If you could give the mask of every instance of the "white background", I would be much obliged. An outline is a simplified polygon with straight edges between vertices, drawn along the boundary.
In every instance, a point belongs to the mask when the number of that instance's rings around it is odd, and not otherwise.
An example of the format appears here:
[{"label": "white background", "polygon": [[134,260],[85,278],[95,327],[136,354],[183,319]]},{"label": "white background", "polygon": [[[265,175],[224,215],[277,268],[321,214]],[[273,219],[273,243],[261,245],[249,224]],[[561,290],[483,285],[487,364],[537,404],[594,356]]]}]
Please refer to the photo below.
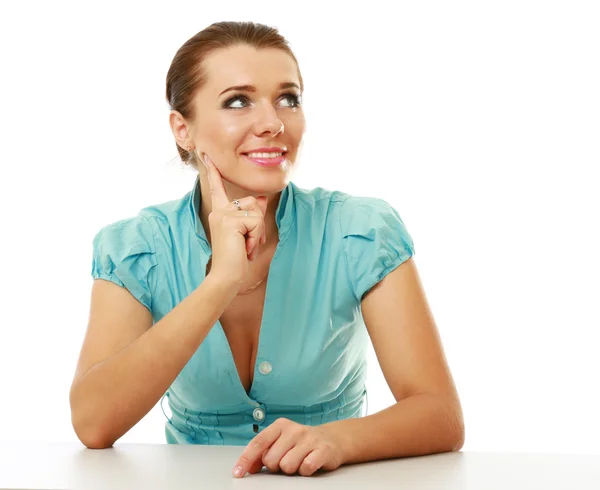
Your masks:
[{"label": "white background", "polygon": [[[191,189],[195,174],[181,166],[168,125],[168,108],[164,98],[166,73],[177,48],[202,28],[220,20],[251,20],[278,27],[297,54],[305,83],[306,140],[295,182],[303,188],[322,187],[386,199],[398,209],[415,243],[417,264],[463,404],[468,436],[463,451],[528,451],[600,453],[599,257],[600,69],[600,16],[597,2],[589,1],[324,2],[303,8],[299,2],[2,2],[0,9],[0,166],[1,234],[0,439],[77,441],[70,423],[69,388],[88,319],[93,235],[104,225],[135,214],[144,206],[180,198]],[[164,443],[164,418],[157,406],[120,441]],[[369,414],[394,402],[372,354],[369,366]]]}]

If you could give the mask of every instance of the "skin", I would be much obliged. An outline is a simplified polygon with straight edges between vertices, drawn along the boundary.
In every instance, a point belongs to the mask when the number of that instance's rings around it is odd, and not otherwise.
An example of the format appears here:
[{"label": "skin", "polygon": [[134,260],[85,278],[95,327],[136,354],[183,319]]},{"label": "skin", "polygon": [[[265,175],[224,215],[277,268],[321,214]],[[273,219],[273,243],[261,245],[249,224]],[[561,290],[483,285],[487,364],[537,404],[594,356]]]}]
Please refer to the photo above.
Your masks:
[{"label": "skin", "polygon": [[[362,299],[362,312],[380,367],[397,402],[383,411],[358,419],[342,420],[318,426],[304,426],[282,417],[256,435],[247,446],[234,466],[233,474],[237,477],[260,472],[265,465],[269,471],[309,476],[320,470],[333,470],[344,464],[460,450],[464,440],[464,425],[461,404],[445,357],[438,330],[432,315],[412,257],[390,273]],[[300,85],[294,60],[284,52],[272,49],[259,50],[246,46],[217,51],[206,60],[208,83],[197,93],[194,103],[197,116],[189,122],[174,110],[170,116],[171,129],[178,142],[184,149],[191,145],[202,162],[199,169],[202,191],[202,220],[205,230],[209,230],[208,216],[215,207],[221,212],[228,207],[233,199],[253,196],[262,200],[266,197],[268,204],[263,214],[266,243],[255,246],[267,248],[277,241],[275,211],[281,191],[289,181],[305,131],[305,119],[301,108],[293,108],[282,93],[298,89],[279,90],[279,83],[291,81]],[[275,169],[258,168],[244,160],[240,153],[259,147],[283,145],[288,149],[289,166]],[[239,92],[218,96],[227,86],[253,84],[257,92],[242,92],[250,100],[233,102],[238,109],[222,109],[219,104]],[[268,267],[272,254],[263,254],[263,259],[251,262],[249,275],[258,280]]]}]

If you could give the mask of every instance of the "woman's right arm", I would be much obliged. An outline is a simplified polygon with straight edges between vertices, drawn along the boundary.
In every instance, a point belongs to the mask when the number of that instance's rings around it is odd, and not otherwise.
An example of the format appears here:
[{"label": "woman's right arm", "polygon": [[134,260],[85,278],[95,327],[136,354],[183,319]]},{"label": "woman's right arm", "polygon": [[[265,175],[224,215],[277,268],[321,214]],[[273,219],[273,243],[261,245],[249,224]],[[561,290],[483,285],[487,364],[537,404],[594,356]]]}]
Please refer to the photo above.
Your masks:
[{"label": "woman's right arm", "polygon": [[74,429],[81,442],[89,448],[108,448],[143,418],[157,403],[203,341],[212,327],[236,294],[237,288],[210,275],[189,295],[152,327],[151,313],[125,289],[108,281],[95,280],[93,284],[89,322],[70,393],[71,418]]},{"label": "woman's right arm", "polygon": [[89,323],[70,393],[71,418],[75,432],[83,444],[90,448],[108,448],[143,418],[160,399],[199,347],[212,327],[236,295],[249,270],[249,262],[255,259],[260,244],[267,242],[264,218],[267,205],[266,197],[247,197],[239,200],[239,206],[229,202],[220,173],[210,158],[206,154],[203,162],[206,166],[211,194],[212,208],[209,219],[213,260],[211,271],[196,289],[152,327],[151,312],[125,288],[106,280],[98,279],[93,283]]}]

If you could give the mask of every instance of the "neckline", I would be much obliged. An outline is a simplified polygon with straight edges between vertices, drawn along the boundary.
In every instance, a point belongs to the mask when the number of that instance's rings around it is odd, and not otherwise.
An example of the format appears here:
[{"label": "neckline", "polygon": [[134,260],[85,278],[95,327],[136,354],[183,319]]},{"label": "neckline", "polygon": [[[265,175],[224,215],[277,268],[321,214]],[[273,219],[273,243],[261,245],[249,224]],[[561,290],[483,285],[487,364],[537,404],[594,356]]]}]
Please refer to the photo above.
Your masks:
[{"label": "neckline", "polygon": [[[260,325],[256,358],[253,367],[253,378],[248,392],[245,390],[235,363],[232,350],[219,318],[214,325],[221,342],[223,356],[227,358],[228,367],[238,391],[246,402],[254,406],[260,406],[252,397],[257,385],[257,379],[258,367],[265,352],[265,340],[271,321],[270,306],[273,296],[277,291],[273,290],[272,281],[273,271],[282,245],[285,241],[295,219],[295,202],[294,195],[297,187],[290,181],[282,191],[275,215],[279,238],[276,248],[270,263],[265,283],[265,293],[261,320]],[[191,220],[192,229],[202,244],[208,260],[212,254],[203,225],[199,217],[199,213],[201,206],[200,174],[197,174],[192,191],[188,193],[188,208]],[[206,277],[206,265],[202,269],[203,277]]]},{"label": "neckline", "polygon": [[225,356],[227,357],[228,367],[236,385],[236,390],[238,390],[246,402],[258,406],[259,404],[252,396],[257,384],[258,368],[265,350],[264,341],[265,337],[270,326],[270,320],[271,316],[269,312],[270,300],[273,294],[270,290],[272,289],[272,270],[277,259],[280,250],[281,240],[277,245],[268,270],[265,283],[265,293],[263,303],[262,314],[259,329],[258,343],[255,361],[252,370],[253,375],[248,392],[246,390],[239,375],[231,347],[219,318],[218,318],[214,327],[216,327],[221,340]]}]

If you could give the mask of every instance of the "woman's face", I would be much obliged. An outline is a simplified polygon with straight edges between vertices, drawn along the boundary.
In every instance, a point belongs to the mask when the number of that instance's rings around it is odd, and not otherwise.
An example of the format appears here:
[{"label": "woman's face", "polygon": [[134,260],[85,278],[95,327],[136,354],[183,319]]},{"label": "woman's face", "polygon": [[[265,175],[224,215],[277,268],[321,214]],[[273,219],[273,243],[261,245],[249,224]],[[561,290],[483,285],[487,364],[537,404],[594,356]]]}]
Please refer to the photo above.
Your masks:
[{"label": "woman's face", "polygon": [[[207,83],[197,93],[194,100],[195,117],[192,122],[191,135],[197,153],[203,160],[206,153],[213,161],[225,180],[256,195],[280,192],[289,182],[305,130],[305,120],[301,102],[300,83],[296,64],[292,57],[283,51],[274,48],[258,49],[245,45],[216,50],[205,60],[204,66],[207,76]],[[247,154],[261,148],[279,148],[285,152],[280,162],[267,158],[262,164],[252,161]],[[237,86],[249,86],[245,88],[230,89]]]}]

